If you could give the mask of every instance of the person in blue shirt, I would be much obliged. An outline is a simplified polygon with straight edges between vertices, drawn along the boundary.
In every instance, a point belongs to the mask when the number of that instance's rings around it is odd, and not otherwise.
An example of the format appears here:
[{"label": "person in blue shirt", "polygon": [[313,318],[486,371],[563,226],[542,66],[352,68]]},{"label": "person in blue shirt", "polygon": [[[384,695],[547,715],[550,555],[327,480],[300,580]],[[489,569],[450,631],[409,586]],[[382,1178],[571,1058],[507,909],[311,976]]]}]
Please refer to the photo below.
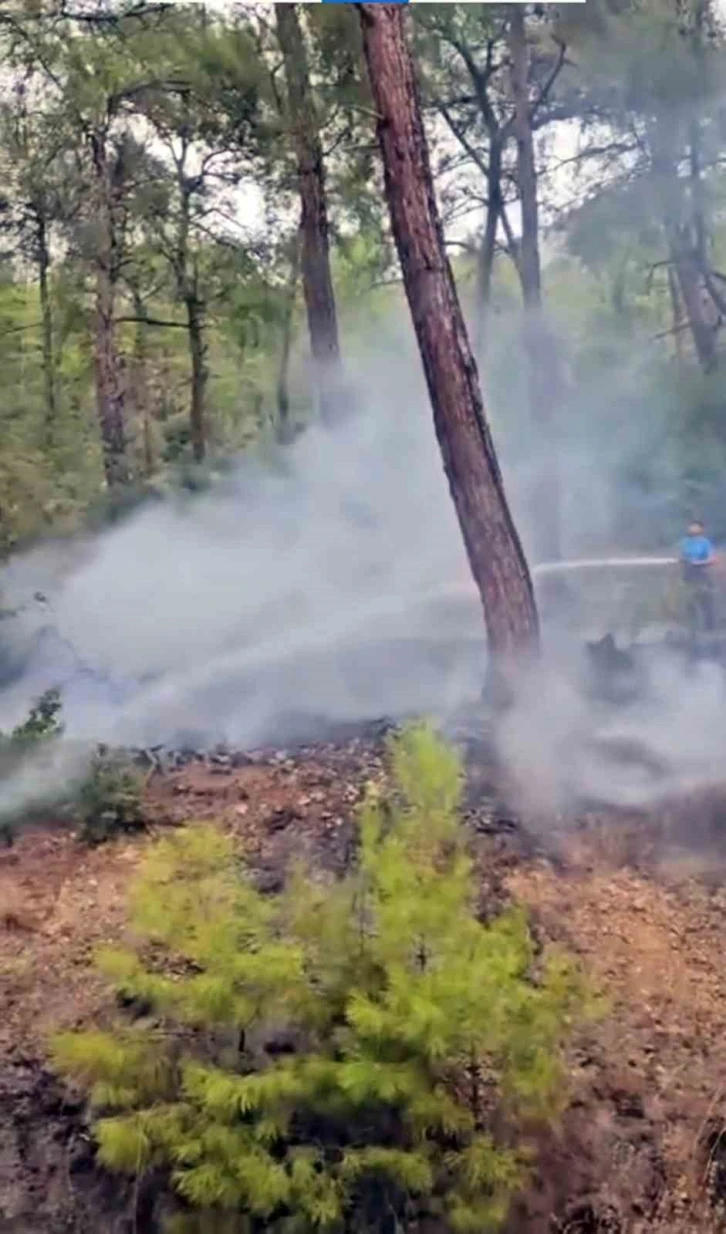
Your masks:
[{"label": "person in blue shirt", "polygon": [[682,565],[683,579],[686,589],[688,616],[690,628],[713,631],[715,623],[715,610],[712,574],[711,568],[715,560],[715,556],[712,543],[705,533],[704,524],[699,520],[693,520],[689,526],[687,533],[681,543],[680,557]]}]

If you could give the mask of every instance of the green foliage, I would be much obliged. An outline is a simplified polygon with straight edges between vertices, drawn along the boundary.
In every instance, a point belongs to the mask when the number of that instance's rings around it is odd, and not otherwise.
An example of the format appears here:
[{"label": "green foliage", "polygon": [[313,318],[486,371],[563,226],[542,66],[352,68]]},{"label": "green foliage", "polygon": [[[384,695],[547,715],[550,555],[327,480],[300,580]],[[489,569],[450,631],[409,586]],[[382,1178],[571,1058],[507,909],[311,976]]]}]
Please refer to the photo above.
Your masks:
[{"label": "green foliage", "polygon": [[62,702],[59,690],[49,689],[32,704],[26,719],[18,725],[9,733],[0,733],[0,772],[6,776],[19,769],[25,759],[40,745],[61,735],[63,731],[61,719]]},{"label": "green foliage", "polygon": [[87,776],[83,782],[73,805],[73,816],[79,827],[79,836],[87,843],[98,844],[120,833],[142,830],[145,825],[143,806],[143,778],[125,755],[100,747],[95,753]]},{"label": "green foliage", "polygon": [[144,1003],[154,1017],[109,1031],[63,1034],[54,1041],[57,1066],[84,1084],[95,1109],[100,1159],[107,1167],[135,1175],[152,1167],[166,1170],[181,1202],[177,1230],[373,1231],[416,1228],[429,1219],[441,1230],[481,1233],[501,1227],[528,1163],[517,1136],[524,1123],[555,1116],[564,1094],[560,1052],[583,992],[570,961],[554,951],[538,958],[523,913],[513,908],[485,927],[477,918],[474,871],[458,816],[462,773],[456,756],[425,726],[402,733],[391,746],[392,783],[370,788],[361,813],[357,868],[341,881],[328,886],[301,868],[279,898],[261,896],[227,836],[212,827],[193,827],[163,840],[152,850],[134,896],[132,921],[137,949],[105,951],[99,963],[120,994]]},{"label": "green foliage", "polygon": [[[20,6],[12,21],[0,24],[5,75],[0,93],[0,357],[4,391],[0,409],[0,555],[42,534],[117,515],[118,505],[104,497],[94,381],[93,323],[100,240],[90,133],[101,143],[113,172],[117,199],[116,341],[123,360],[132,504],[149,484],[165,488],[190,466],[188,302],[195,304],[203,322],[207,443],[210,465],[274,434],[283,341],[290,309],[291,237],[297,216],[296,172],[274,27],[241,8],[224,15],[193,6],[169,6],[150,21],[138,5],[117,20],[77,22],[62,12],[42,14]],[[670,542],[688,511],[699,507],[715,536],[724,536],[724,420],[719,371],[701,380],[687,323],[676,321],[671,285],[677,234],[712,276],[721,341],[724,315],[718,303],[724,275],[722,84],[726,45],[713,4],[591,0],[587,7],[527,9],[531,88],[537,114],[541,222],[562,241],[553,260],[542,243],[546,305],[573,380],[558,416],[565,505],[570,498],[567,459],[583,451],[620,497],[613,536],[623,547]],[[336,5],[310,8],[301,23],[325,157],[334,283],[345,351],[397,355],[410,331],[388,227],[357,14]],[[516,213],[506,10],[457,4],[416,10],[410,23],[425,107],[437,116],[429,131],[444,222],[456,226],[457,271],[464,299],[473,299],[493,121],[504,135],[503,167],[509,216]],[[527,465],[544,444],[532,436],[525,366],[511,361],[521,347],[521,292],[501,218],[487,333],[486,389],[501,450],[510,466]],[[312,402],[302,360],[307,346],[300,288],[292,311],[293,341],[288,383],[294,425],[306,421]]]},{"label": "green foliage", "polygon": [[[143,804],[143,777],[123,753],[99,747],[92,758],[87,774],[78,787],[64,792],[59,791],[52,803],[60,815],[75,824],[83,841],[93,844],[100,843],[120,833],[137,831],[145,827]],[[47,744],[59,738],[63,734],[61,693],[56,689],[49,689],[33,703],[26,719],[7,734],[0,733],[0,776],[7,778],[34,766],[31,762]],[[0,842],[11,843],[19,823],[34,812],[35,807],[27,804],[0,819]]]},{"label": "green foliage", "polygon": [[[8,734],[0,733],[0,777],[8,777],[22,771],[29,758],[37,752],[38,748],[62,735],[63,727],[61,719],[62,703],[60,692],[56,689],[49,689],[33,703],[26,719],[18,725]],[[12,845],[18,820],[14,813],[0,817],[0,842]]]},{"label": "green foliage", "polygon": [[9,741],[16,747],[25,746],[32,743],[61,735],[63,728],[61,720],[62,702],[60,691],[54,688],[48,690],[34,702],[26,719],[12,731]]}]

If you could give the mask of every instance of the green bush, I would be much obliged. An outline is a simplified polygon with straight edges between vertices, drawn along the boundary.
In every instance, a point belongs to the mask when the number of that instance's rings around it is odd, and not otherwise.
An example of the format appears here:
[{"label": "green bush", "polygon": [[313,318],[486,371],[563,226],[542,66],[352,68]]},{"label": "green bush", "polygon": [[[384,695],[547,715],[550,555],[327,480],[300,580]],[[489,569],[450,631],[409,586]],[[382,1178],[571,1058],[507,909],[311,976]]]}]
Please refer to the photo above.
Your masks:
[{"label": "green bush", "polygon": [[73,806],[73,816],[79,828],[80,838],[89,844],[101,843],[119,833],[138,831],[145,827],[143,804],[143,778],[124,754],[101,747],[95,753],[87,776],[81,786]]},{"label": "green bush", "polygon": [[[89,770],[79,787],[59,793],[53,803],[60,815],[78,827],[80,837],[87,843],[100,843],[120,832],[130,832],[142,829],[145,825],[143,806],[143,778],[124,754],[99,747],[92,758]],[[61,695],[57,689],[50,689],[34,702],[26,719],[9,733],[0,733],[0,777],[9,777],[21,771],[45,744],[60,737],[63,733]],[[27,805],[20,813],[7,814],[0,818],[0,843],[12,844],[18,825],[23,819],[33,817],[40,807]],[[41,811],[47,809],[47,801]]]},{"label": "green bush", "polygon": [[[61,718],[62,704],[60,692],[56,689],[49,689],[32,704],[26,719],[9,733],[0,733],[0,777],[9,777],[21,771],[30,756],[46,743],[61,736],[63,731]],[[0,817],[0,843],[9,846],[13,843],[19,819],[14,812]]]},{"label": "green bush", "polygon": [[16,769],[28,753],[40,744],[63,735],[63,725],[61,720],[62,704],[60,692],[56,689],[50,689],[34,701],[25,720],[8,733],[0,731],[0,772],[5,775]]},{"label": "green bush", "polygon": [[60,691],[54,688],[47,691],[34,702],[25,721],[16,727],[5,741],[16,750],[29,747],[35,743],[62,735],[63,725],[61,720],[62,702]]},{"label": "green bush", "polygon": [[381,1231],[433,1229],[481,1234],[500,1227],[528,1168],[522,1128],[557,1114],[564,1089],[560,1052],[584,990],[568,958],[553,952],[537,959],[523,913],[513,908],[485,927],[476,917],[473,870],[458,817],[461,779],[459,761],[427,728],[415,728],[396,738],[392,751],[392,785],[369,792],[360,819],[360,846],[355,871],[332,886],[299,869],[278,898],[260,895],[228,839],[212,827],[193,827],[163,840],[152,850],[132,902],[136,950],[106,951],[99,961],[120,994],[147,1007],[145,1020],[123,1021],[111,1032],[85,1031],[59,1036],[54,1044],[56,1066],[85,1085],[95,1111],[100,1160],[108,1167],[134,1176],[153,1168],[166,1172],[181,1204],[173,1229],[189,1231]]}]

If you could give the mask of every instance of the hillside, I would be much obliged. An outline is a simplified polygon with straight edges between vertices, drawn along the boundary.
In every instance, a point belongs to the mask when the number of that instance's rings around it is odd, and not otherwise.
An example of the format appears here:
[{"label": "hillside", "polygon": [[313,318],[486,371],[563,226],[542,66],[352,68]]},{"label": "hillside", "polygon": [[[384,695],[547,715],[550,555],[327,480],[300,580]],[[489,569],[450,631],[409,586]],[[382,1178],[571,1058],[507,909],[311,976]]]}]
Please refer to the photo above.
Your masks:
[{"label": "hillside", "polygon": [[[538,937],[563,942],[578,954],[608,1002],[608,1014],[599,1026],[580,1036],[569,1060],[571,1100],[563,1123],[539,1145],[539,1165],[531,1188],[507,1228],[512,1234],[716,1231],[726,1178],[721,1107],[726,1075],[726,980],[721,961],[726,939],[719,859],[710,840],[706,857],[669,857],[665,842],[690,822],[693,802],[645,818],[589,817],[565,835],[532,837],[499,806],[493,775],[480,758],[470,769],[469,815],[481,878],[482,910],[491,913],[511,895],[529,907]],[[0,856],[0,989],[5,1013],[0,1031],[0,1229],[6,1234],[158,1229],[160,1197],[143,1185],[132,1193],[96,1168],[81,1112],[46,1069],[43,1058],[49,1030],[103,1018],[109,1003],[91,965],[93,949],[123,932],[126,889],[147,841],[120,841],[89,850],[68,833],[50,824],[25,834]],[[333,871],[342,869],[351,853],[351,816],[364,781],[381,774],[380,741],[358,739],[342,744],[237,759],[199,760],[149,779],[146,799],[153,830],[213,817],[242,837],[264,889],[279,888],[287,859],[303,853]],[[699,802],[697,814],[718,826],[720,803]]]}]

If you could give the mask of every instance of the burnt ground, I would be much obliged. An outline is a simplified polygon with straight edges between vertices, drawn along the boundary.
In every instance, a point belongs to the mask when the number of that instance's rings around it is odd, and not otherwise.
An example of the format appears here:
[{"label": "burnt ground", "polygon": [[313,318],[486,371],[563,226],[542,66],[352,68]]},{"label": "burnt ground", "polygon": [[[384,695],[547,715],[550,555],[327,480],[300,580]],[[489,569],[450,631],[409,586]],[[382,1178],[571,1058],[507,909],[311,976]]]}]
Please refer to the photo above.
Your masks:
[{"label": "burnt ground", "polygon": [[[482,908],[494,912],[511,895],[529,907],[537,934],[574,950],[608,1002],[608,1016],[579,1035],[569,1058],[571,1099],[562,1122],[542,1136],[534,1182],[507,1226],[508,1234],[634,1234],[649,1230],[681,1234],[722,1230],[720,1210],[726,1191],[726,878],[721,848],[726,842],[726,793],[714,793],[639,815],[592,813],[562,835],[542,829],[536,841],[501,807],[488,767],[479,763],[471,780],[467,803],[480,872]],[[24,835],[0,859],[0,1234],[150,1234],[158,1229],[158,1199],[151,1185],[131,1191],[96,1168],[82,1111],[64,1092],[43,1062],[50,1030],[87,1023],[108,1009],[108,996],[92,970],[93,949],[122,933],[128,883],[150,837],[88,849],[66,831],[49,825]],[[353,840],[352,816],[364,782],[383,772],[381,743],[358,739],[339,745],[260,757],[236,767],[232,759],[197,761],[152,776],[147,792],[151,831],[204,818],[218,820],[242,838],[263,886],[274,891],[292,854],[336,870],[346,865]]]}]

